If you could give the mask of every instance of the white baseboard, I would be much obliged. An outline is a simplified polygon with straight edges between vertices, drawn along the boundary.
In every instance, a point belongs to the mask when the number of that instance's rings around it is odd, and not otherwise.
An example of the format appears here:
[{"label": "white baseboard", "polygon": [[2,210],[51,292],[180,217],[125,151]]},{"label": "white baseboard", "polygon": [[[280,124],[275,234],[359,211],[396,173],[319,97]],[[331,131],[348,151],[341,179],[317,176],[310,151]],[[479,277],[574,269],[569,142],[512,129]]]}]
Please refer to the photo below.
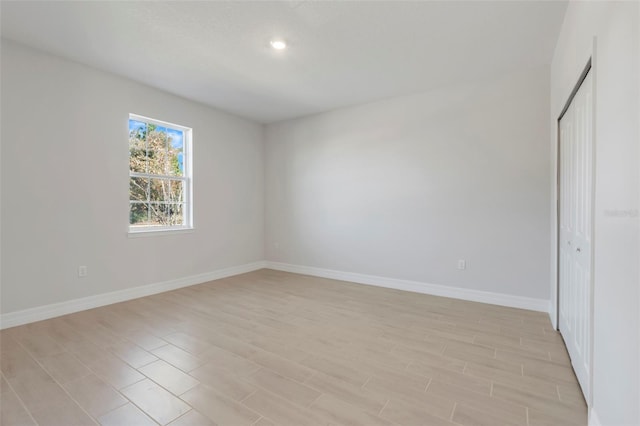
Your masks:
[{"label": "white baseboard", "polygon": [[592,407],[589,411],[588,424],[588,426],[603,426],[596,412]]},{"label": "white baseboard", "polygon": [[241,274],[265,268],[267,262],[260,261],[226,268],[210,272],[162,282],[125,289],[48,305],[8,313],[0,315],[0,329],[12,327],[98,307],[164,292],[210,281]]},{"label": "white baseboard", "polygon": [[452,298],[524,309],[549,313],[550,301],[546,300],[469,289],[390,278],[320,268],[267,261],[265,266],[270,269],[320,277],[369,285]]},{"label": "white baseboard", "polygon": [[259,261],[252,263],[230,267],[202,274],[101,294],[4,314],[0,314],[0,329],[12,327],[111,304],[168,291],[265,268],[344,281],[452,298],[518,308],[544,312],[549,312],[549,300],[537,299],[426,283],[347,272],[267,261]]}]

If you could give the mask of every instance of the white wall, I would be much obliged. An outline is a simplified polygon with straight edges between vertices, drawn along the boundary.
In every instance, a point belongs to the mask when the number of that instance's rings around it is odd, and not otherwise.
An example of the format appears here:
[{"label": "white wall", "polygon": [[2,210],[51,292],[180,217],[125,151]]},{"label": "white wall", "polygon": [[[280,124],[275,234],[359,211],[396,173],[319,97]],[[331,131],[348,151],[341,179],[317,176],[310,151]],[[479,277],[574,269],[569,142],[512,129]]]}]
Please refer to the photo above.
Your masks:
[{"label": "white wall", "polygon": [[[549,69],[545,68],[475,84],[459,86],[377,102],[266,126],[266,260],[540,299],[549,298],[549,128]],[[456,269],[458,259],[466,259],[469,267],[464,272]]]},{"label": "white wall", "polygon": [[[146,86],[2,40],[2,131],[2,195],[2,314],[92,295],[199,274],[263,259],[263,157],[262,126]],[[134,113],[193,127],[194,199],[195,233],[128,239],[128,113]],[[88,265],[89,277],[79,279],[76,272],[79,265]]]},{"label": "white wall", "polygon": [[[594,309],[593,408],[603,426],[640,425],[640,371],[640,321],[638,305],[640,286],[640,220],[638,216],[640,183],[639,179],[640,137],[638,124],[639,108],[638,104],[640,69],[638,65],[639,14],[637,2],[571,2],[568,7],[551,68],[551,136],[552,174],[555,170],[557,142],[555,123],[588,58],[593,54],[594,36],[596,41],[593,68],[596,86],[595,99],[595,139],[596,159],[594,259]],[[555,264],[552,273],[552,294],[555,294]],[[551,209],[552,229],[555,231],[555,209]],[[551,259],[555,263],[555,248],[553,245]]]}]

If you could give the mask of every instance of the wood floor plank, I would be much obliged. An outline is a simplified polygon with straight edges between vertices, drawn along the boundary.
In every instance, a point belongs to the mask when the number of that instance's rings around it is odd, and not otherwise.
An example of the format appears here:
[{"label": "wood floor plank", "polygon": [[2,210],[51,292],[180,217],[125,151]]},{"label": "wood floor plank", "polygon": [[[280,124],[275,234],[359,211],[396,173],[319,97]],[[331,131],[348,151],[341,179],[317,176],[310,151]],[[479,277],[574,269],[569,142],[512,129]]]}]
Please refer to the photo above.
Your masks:
[{"label": "wood floor plank", "polygon": [[408,402],[397,399],[391,399],[383,409],[380,415],[384,418],[404,426],[422,425],[445,426],[454,426],[449,420],[454,406],[453,401],[446,404],[435,404],[430,406],[426,405],[408,403]]},{"label": "wood floor plank", "polygon": [[31,426],[36,424],[35,422],[19,400],[13,391],[5,391],[0,396],[0,424],[7,426]]},{"label": "wood floor plank", "polygon": [[76,358],[68,352],[64,352],[59,354],[53,355],[40,359],[40,362],[48,373],[57,381],[62,384],[66,383],[70,381],[84,377],[92,373],[87,367],[86,367]]},{"label": "wood floor plank", "polygon": [[526,426],[567,424],[577,426],[586,425],[586,407],[561,337],[552,328],[547,314],[362,285],[266,269],[0,331],[1,424],[89,424],[98,421],[105,425],[136,424],[208,425],[219,424],[271,426],[278,425],[445,425],[450,426],[509,425]]},{"label": "wood floor plank", "polygon": [[259,389],[243,401],[243,404],[256,412],[278,424],[285,425],[313,426],[326,424],[326,420],[305,408],[298,406],[267,391]]},{"label": "wood floor plank", "polygon": [[340,399],[330,395],[321,395],[309,408],[314,412],[327,419],[333,423],[343,425],[359,425],[382,426],[393,426],[392,422],[362,410]]},{"label": "wood floor plank", "polygon": [[191,376],[174,367],[168,363],[162,360],[158,360],[140,368],[139,371],[175,395],[180,395],[199,384],[198,380]]},{"label": "wood floor plank", "polygon": [[127,403],[127,399],[110,386],[102,381],[96,375],[91,374],[63,385],[67,391],[80,406],[88,413],[96,418],[106,413]]},{"label": "wood floor plank", "polygon": [[74,401],[69,398],[64,398],[55,405],[40,409],[32,412],[32,415],[39,425],[62,426],[67,426],[71,425],[78,426],[96,426],[97,422],[78,406]]},{"label": "wood floor plank", "polygon": [[134,405],[130,403],[122,406],[105,414],[98,419],[102,426],[120,426],[125,425],[148,426],[157,426],[157,423]]},{"label": "wood floor plank", "polygon": [[256,387],[252,385],[248,382],[243,380],[241,376],[231,371],[225,369],[214,362],[210,362],[190,372],[190,375],[196,378],[203,384],[215,390],[219,393],[227,396],[234,400],[241,401],[255,391]]},{"label": "wood floor plank", "polygon": [[200,385],[183,394],[181,398],[197,410],[216,424],[243,425],[251,425],[260,418],[260,415],[253,411],[248,407],[223,395],[204,385]]},{"label": "wood floor plank", "polygon": [[452,417],[452,421],[463,426],[526,426],[527,424],[526,419],[523,419],[519,422],[510,418],[506,418],[499,413],[494,413],[489,410],[481,410],[470,407],[463,403],[457,403]]},{"label": "wood floor plank", "polygon": [[253,385],[275,393],[281,397],[304,407],[308,406],[316,400],[321,394],[320,392],[300,383],[280,375],[266,368],[264,368],[246,377],[245,380]]},{"label": "wood floor plank", "polygon": [[145,379],[141,381],[122,389],[122,393],[130,400],[148,414],[148,415],[161,424],[166,424],[186,413],[191,408],[181,400],[149,379]]},{"label": "wood floor plank", "polygon": [[518,424],[526,424],[527,415],[526,412],[526,407],[512,402],[503,400],[487,395],[434,380],[430,384],[426,392],[447,399],[463,403],[469,407],[483,412],[495,414],[507,422]]},{"label": "wood floor plank", "polygon": [[318,372],[305,382],[308,386],[315,389],[324,394],[327,394],[343,400],[365,411],[373,413],[378,413],[382,408],[388,399],[387,397],[367,390],[362,387],[357,386],[325,374]]}]

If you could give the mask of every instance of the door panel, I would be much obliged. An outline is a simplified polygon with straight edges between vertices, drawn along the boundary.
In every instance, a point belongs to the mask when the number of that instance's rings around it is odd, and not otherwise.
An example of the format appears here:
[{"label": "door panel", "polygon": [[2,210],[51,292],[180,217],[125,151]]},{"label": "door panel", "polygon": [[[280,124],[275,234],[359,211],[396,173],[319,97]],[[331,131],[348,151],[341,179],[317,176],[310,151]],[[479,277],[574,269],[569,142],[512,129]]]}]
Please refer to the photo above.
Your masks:
[{"label": "door panel", "polygon": [[588,73],[559,123],[560,132],[559,167],[559,280],[559,327],[564,339],[575,371],[586,398],[589,402],[590,369],[591,293],[592,209],[593,168],[593,145],[592,124],[593,110],[591,73]]}]

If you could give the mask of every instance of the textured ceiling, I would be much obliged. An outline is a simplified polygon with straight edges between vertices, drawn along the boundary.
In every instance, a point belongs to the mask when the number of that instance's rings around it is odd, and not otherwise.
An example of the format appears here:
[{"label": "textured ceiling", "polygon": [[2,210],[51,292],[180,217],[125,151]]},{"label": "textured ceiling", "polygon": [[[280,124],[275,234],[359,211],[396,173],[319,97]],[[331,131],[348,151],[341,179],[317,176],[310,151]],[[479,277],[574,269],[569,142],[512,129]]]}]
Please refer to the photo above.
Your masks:
[{"label": "textured ceiling", "polygon": [[[360,2],[341,1],[223,2],[122,2],[114,1],[54,2],[1,2],[1,28],[3,37],[130,78],[203,103],[261,122],[271,122],[399,95],[432,89],[455,82],[549,64],[566,7],[565,1],[439,1],[410,2],[392,1]],[[270,48],[269,41],[274,35],[284,38],[291,46],[281,53]]]}]

